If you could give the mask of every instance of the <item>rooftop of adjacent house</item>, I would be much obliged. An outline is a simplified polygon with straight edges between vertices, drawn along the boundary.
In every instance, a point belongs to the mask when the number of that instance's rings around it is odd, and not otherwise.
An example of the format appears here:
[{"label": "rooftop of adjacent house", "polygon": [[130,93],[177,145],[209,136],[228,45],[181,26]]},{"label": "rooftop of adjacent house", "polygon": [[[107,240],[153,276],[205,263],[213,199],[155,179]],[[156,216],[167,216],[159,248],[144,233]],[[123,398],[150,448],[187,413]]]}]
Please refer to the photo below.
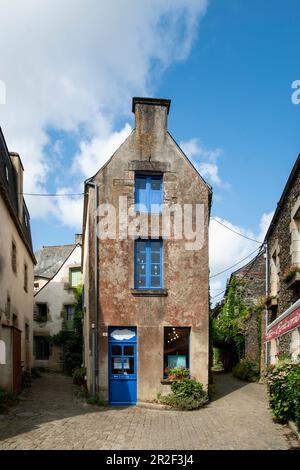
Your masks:
[{"label": "rooftop of adjacent house", "polygon": [[43,246],[39,251],[35,252],[35,256],[37,261],[37,265],[35,266],[34,273],[35,276],[50,279],[54,276],[61,267],[72,252],[76,246],[76,244],[68,244],[70,245],[52,246]]}]

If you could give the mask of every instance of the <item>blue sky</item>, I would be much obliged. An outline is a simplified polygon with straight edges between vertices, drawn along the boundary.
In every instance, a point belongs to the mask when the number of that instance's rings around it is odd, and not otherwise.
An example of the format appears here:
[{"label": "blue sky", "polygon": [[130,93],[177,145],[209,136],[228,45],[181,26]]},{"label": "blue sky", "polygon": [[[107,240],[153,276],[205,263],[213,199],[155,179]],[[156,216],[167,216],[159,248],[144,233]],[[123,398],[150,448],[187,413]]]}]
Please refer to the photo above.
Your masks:
[{"label": "blue sky", "polygon": [[[211,0],[130,2],[125,8],[123,2],[98,2],[94,0],[66,0],[63,7],[58,0],[45,0],[42,10],[37,0],[26,0],[29,15],[24,19],[21,0],[4,0],[5,27],[0,32],[1,56],[0,79],[6,83],[7,96],[6,105],[0,105],[0,123],[10,149],[21,153],[25,168],[25,191],[30,192],[81,192],[83,180],[102,164],[129,133],[133,125],[131,96],[149,95],[172,99],[168,128],[214,189],[212,214],[225,224],[251,237],[262,238],[300,148],[299,135],[300,107],[291,103],[291,83],[299,78],[300,6],[298,0]],[[44,245],[71,243],[80,228],[81,199],[28,197],[34,248]],[[238,237],[212,222],[211,231],[211,272],[215,273],[228,267],[254,250],[257,244]],[[211,289],[216,293],[223,289],[229,272],[215,279]],[[11,33],[18,27],[18,38]],[[29,51],[24,58],[23,49]]]}]

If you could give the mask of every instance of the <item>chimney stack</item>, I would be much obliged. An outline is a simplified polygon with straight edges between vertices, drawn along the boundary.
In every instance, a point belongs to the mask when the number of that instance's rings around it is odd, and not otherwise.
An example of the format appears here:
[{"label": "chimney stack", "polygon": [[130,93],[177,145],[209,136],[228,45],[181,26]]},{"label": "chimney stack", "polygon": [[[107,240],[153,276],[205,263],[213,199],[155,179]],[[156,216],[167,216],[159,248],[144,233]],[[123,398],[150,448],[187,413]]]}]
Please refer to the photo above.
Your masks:
[{"label": "chimney stack", "polygon": [[143,133],[150,132],[155,127],[166,130],[167,128],[167,116],[169,111],[171,100],[167,99],[155,98],[150,98],[134,97],[132,101],[132,111],[135,115],[135,128]]},{"label": "chimney stack", "polygon": [[18,209],[18,216],[21,223],[23,224],[23,175],[24,169],[19,154],[14,152],[9,152],[11,161],[15,169],[17,177],[17,189],[18,195],[17,193]]},{"label": "chimney stack", "polygon": [[82,234],[75,234],[75,244],[79,244],[82,245]]}]

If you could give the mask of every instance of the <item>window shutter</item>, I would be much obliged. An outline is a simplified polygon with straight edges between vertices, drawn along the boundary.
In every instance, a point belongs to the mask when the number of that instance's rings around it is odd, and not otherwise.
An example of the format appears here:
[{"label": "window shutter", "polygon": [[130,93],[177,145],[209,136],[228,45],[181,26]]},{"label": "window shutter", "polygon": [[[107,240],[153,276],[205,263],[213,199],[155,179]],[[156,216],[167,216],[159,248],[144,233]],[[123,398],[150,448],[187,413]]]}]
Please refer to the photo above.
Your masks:
[{"label": "window shutter", "polygon": [[151,177],[149,178],[150,200],[150,206],[149,210],[152,212],[156,213],[161,212],[162,198],[162,178],[160,177]]},{"label": "window shutter", "polygon": [[143,212],[147,211],[148,210],[147,191],[147,177],[141,176],[137,176],[135,182],[135,197],[136,211]]},{"label": "window shutter", "polygon": [[70,281],[71,287],[76,287],[81,284],[82,278],[81,269],[79,268],[75,269],[71,269],[70,272]]}]

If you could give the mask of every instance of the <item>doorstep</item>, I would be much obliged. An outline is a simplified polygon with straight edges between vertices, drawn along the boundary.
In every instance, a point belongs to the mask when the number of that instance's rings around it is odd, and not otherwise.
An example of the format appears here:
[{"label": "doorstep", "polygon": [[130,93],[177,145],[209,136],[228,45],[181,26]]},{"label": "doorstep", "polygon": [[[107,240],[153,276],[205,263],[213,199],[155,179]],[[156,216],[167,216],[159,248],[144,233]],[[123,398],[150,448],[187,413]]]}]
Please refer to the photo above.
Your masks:
[{"label": "doorstep", "polygon": [[137,407],[150,409],[157,410],[164,410],[168,411],[173,410],[174,412],[174,408],[170,407],[172,406],[157,403],[149,402],[138,401],[136,404]]}]

